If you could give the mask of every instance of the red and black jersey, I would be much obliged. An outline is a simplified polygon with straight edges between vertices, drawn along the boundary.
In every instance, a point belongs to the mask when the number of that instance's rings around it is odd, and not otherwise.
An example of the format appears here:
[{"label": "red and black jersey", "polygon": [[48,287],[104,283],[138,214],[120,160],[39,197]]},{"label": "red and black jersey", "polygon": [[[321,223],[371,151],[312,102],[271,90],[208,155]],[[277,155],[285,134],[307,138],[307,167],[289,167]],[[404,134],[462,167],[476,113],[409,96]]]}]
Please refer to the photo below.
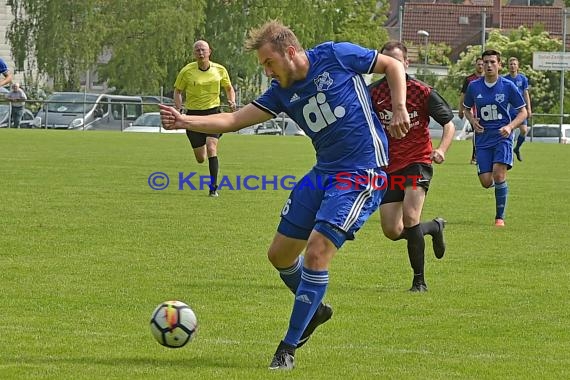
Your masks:
[{"label": "red and black jersey", "polygon": [[[466,77],[465,78],[462,86],[461,93],[464,94],[466,93],[469,83],[482,77],[477,74],[478,73],[472,73],[472,74]],[[475,117],[476,115],[476,108],[474,105],[472,108],[472,112]]]},{"label": "red and black jersey", "polygon": [[[422,163],[431,164],[430,155],[432,151],[432,146],[429,131],[430,116],[437,122],[443,126],[453,119],[453,114],[450,106],[435,90],[428,85],[416,79],[406,75],[407,90],[406,97],[406,107],[410,117],[410,130],[403,139],[395,139],[387,133],[389,142],[389,164],[386,169],[388,174],[402,169],[414,163]],[[390,88],[385,77],[369,86],[374,110],[386,129],[393,116]]]},{"label": "red and black jersey", "polygon": [[478,74],[474,73],[465,78],[462,86],[461,93],[465,94],[468,86],[471,81],[481,78],[480,77]]}]

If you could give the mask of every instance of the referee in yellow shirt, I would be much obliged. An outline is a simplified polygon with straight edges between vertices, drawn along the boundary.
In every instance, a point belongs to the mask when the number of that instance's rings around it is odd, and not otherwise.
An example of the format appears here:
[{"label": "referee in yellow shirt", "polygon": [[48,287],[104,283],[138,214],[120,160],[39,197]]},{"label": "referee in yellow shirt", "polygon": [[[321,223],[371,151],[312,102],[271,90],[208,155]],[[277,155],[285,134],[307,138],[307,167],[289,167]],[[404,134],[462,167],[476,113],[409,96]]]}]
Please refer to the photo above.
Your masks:
[{"label": "referee in yellow shirt", "polygon": [[[220,113],[220,90],[224,87],[229,105],[232,111],[236,110],[235,92],[231,84],[230,78],[225,67],[217,63],[210,61],[211,50],[207,41],[199,40],[194,43],[193,50],[195,61],[184,66],[178,75],[174,85],[174,99],[176,108],[180,110],[182,107],[183,93],[185,97],[184,107],[187,115],[205,115]],[[217,145],[221,134],[207,134],[186,130],[187,136],[193,149],[197,163],[203,163],[208,156],[211,181],[209,192],[209,196],[218,197],[218,184],[217,180],[219,165],[217,154]]]}]

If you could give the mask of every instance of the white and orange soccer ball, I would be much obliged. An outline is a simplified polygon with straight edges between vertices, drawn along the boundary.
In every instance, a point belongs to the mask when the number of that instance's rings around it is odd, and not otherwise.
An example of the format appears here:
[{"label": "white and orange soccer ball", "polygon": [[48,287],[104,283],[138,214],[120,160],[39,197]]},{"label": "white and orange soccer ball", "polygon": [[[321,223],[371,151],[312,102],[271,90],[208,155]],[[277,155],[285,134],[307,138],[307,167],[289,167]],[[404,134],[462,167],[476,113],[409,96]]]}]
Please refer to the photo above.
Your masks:
[{"label": "white and orange soccer ball", "polygon": [[195,314],[191,308],[186,304],[180,301],[166,301],[157,306],[151,315],[150,326],[152,334],[157,341],[162,345],[166,347],[173,348],[183,347],[195,337],[198,329],[198,322]]}]

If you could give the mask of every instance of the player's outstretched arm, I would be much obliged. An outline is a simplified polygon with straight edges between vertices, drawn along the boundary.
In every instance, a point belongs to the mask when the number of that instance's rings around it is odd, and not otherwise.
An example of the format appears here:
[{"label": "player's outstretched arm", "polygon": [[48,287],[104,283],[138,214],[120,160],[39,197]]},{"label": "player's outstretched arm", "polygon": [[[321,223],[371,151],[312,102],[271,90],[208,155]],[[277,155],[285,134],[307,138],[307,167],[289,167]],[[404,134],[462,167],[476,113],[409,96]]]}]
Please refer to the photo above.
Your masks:
[{"label": "player's outstretched arm", "polygon": [[202,116],[190,115],[184,115],[177,111],[175,108],[161,104],[160,109],[161,121],[165,129],[185,129],[203,133],[222,133],[233,132],[244,128],[248,126],[263,122],[270,119],[271,115],[265,112],[250,103],[236,112],[228,113],[222,113]]}]

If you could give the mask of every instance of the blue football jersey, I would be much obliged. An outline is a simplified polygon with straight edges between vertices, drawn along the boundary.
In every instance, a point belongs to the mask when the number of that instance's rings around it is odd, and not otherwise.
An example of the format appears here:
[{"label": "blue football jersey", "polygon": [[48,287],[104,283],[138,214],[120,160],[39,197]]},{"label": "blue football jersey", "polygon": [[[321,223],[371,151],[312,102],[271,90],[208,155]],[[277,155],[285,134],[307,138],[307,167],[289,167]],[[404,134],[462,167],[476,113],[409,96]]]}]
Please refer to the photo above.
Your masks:
[{"label": "blue football jersey", "polygon": [[386,136],[380,121],[373,111],[370,97],[362,74],[371,73],[376,62],[378,52],[354,44],[326,42],[306,51],[310,65],[307,77],[303,80],[294,82],[289,88],[281,88],[276,80],[272,81],[270,88],[252,103],[275,117],[281,112],[287,113],[311,139],[316,152],[316,168],[326,172],[334,172],[385,167],[388,162],[388,145]]},{"label": "blue football jersey", "polygon": [[[527,77],[523,74],[519,73],[514,77],[512,77],[509,72],[508,74],[504,75],[504,78],[514,83],[517,88],[519,92],[523,97],[524,100],[524,92],[529,89],[528,88],[529,86]],[[513,109],[511,109],[511,113],[513,118],[516,117],[517,111]]]},{"label": "blue football jersey", "polygon": [[484,132],[475,136],[475,143],[477,147],[485,148],[493,146],[503,138],[499,132],[500,128],[510,123],[516,116],[516,111],[526,106],[525,101],[515,85],[511,81],[499,76],[496,83],[490,87],[485,83],[484,77],[473,81],[468,85],[464,100],[464,105],[468,110],[475,105],[479,119],[479,124],[484,128]]},{"label": "blue football jersey", "polygon": [[504,75],[504,78],[509,80],[515,84],[520,94],[524,96],[524,91],[528,89],[528,81],[527,77],[523,74],[519,73],[514,77],[512,77],[509,72],[508,74]]}]

